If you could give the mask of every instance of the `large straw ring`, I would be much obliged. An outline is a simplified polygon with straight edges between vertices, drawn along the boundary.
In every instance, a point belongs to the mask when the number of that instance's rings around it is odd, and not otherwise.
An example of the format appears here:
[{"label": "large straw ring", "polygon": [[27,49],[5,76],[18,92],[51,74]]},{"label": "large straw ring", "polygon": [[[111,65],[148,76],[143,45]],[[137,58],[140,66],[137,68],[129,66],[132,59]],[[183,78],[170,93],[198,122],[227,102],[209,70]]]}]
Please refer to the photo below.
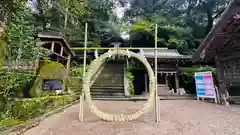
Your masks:
[{"label": "large straw ring", "polygon": [[[86,100],[91,111],[94,114],[103,120],[108,121],[130,121],[138,118],[142,115],[150,110],[154,103],[155,95],[155,78],[154,73],[149,63],[145,57],[143,55],[134,53],[130,51],[121,50],[115,51],[117,50],[113,50],[113,51],[105,53],[98,58],[93,61],[90,65],[87,72],[85,77],[83,79],[83,90],[85,94],[86,98]],[[110,114],[100,111],[95,105],[92,101],[90,91],[90,82],[93,75],[96,74],[99,69],[105,61],[109,56],[115,56],[117,55],[130,56],[137,59],[143,63],[147,70],[149,77],[149,85],[150,95],[148,99],[147,103],[143,104],[143,107],[134,113],[132,114],[126,114],[128,115],[122,114],[118,115]]]}]

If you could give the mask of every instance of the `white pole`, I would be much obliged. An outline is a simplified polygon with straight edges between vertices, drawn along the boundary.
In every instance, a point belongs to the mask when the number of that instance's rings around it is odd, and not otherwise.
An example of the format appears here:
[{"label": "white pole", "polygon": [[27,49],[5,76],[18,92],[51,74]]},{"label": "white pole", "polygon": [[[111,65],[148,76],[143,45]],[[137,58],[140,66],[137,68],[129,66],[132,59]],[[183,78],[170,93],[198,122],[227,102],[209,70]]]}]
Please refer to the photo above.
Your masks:
[{"label": "white pole", "polygon": [[157,64],[157,36],[158,30],[158,26],[156,23],[155,30],[155,49],[154,53],[155,57],[155,91],[156,89],[155,94],[155,120],[158,124],[159,120],[159,110],[158,101],[159,103],[158,97],[158,93],[157,78],[157,67],[158,69]]},{"label": "white pole", "polygon": [[[84,49],[85,47],[84,54],[84,58],[83,73],[83,79],[85,77],[86,67],[86,59],[87,55],[86,57],[87,53],[86,51],[87,46],[88,30],[87,32],[88,28],[88,24],[86,22],[85,27],[85,36]],[[83,107],[84,96],[84,92],[82,89],[82,93],[80,97],[80,105],[79,118],[80,122],[83,122],[83,112],[84,108]]]}]

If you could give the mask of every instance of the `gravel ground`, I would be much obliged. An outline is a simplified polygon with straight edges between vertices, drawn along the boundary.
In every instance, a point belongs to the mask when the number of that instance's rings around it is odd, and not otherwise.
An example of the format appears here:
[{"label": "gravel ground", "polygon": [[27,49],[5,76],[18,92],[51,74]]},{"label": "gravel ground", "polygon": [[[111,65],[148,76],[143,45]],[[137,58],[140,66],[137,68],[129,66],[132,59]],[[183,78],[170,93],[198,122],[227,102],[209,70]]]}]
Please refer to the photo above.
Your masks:
[{"label": "gravel ground", "polygon": [[[79,103],[73,106],[58,114],[52,116],[41,122],[40,125],[25,132],[24,135],[240,135],[240,113],[239,109],[230,109],[223,106],[213,104],[194,100],[160,100],[161,108],[161,122],[158,124],[154,123],[154,113],[152,112],[144,115],[139,119],[132,122],[104,122],[100,120],[95,116],[91,114],[86,105],[83,106],[85,107],[84,114],[84,122],[82,123],[78,122]],[[144,101],[135,102],[129,101],[96,101],[96,104],[101,110],[114,113],[119,112],[130,113],[141,107]]]}]

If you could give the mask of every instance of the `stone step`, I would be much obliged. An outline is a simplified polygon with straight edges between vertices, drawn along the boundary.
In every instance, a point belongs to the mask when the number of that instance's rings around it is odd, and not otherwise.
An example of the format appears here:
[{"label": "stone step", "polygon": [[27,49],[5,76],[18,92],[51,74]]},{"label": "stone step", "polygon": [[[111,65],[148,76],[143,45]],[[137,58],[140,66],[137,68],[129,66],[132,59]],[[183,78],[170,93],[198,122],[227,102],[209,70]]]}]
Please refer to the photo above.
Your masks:
[{"label": "stone step", "polygon": [[118,97],[121,96],[125,96],[125,94],[123,93],[119,93],[113,92],[115,93],[111,93],[105,92],[107,93],[97,92],[91,92],[91,96],[95,96],[93,97],[100,96],[104,97],[107,96],[114,96]]},{"label": "stone step", "polygon": [[125,99],[125,96],[111,96],[103,95],[105,96],[99,95],[93,95],[92,98],[92,100],[120,100]]},{"label": "stone step", "polygon": [[[137,101],[148,100],[148,96],[135,96],[131,97],[121,96],[123,97],[119,96],[104,96],[106,97],[102,96],[104,97],[98,96],[100,97],[94,97],[91,99],[96,100],[106,100],[121,101]],[[183,95],[179,95],[177,96],[169,96],[165,97],[159,96],[159,99],[162,100],[196,100],[198,99],[194,96],[192,95],[187,95],[181,96]]]},{"label": "stone step", "polygon": [[230,101],[232,101],[234,103],[239,104],[240,102],[240,96],[231,96],[229,97]]},{"label": "stone step", "polygon": [[112,89],[124,89],[124,87],[125,86],[121,85],[116,84],[118,85],[112,84],[108,84],[104,85],[94,85],[90,88],[93,89],[107,89],[105,90]]},{"label": "stone step", "polygon": [[159,96],[163,96],[170,95],[168,96],[173,95],[175,94],[170,90],[169,89],[166,85],[164,86],[159,85],[161,86],[159,86],[158,84],[158,94]]},{"label": "stone step", "polygon": [[121,91],[119,92],[123,91],[124,93],[124,87],[114,87],[116,88],[108,87],[93,87],[92,86],[91,91],[103,91],[110,92],[114,91],[112,92]]},{"label": "stone step", "polygon": [[125,95],[124,92],[124,82],[123,78],[124,72],[124,65],[121,63],[114,62],[110,62],[108,61],[105,65],[103,69],[97,78],[92,86],[91,91],[91,95],[94,97],[120,97]]},{"label": "stone step", "polygon": [[108,87],[112,86],[115,87],[119,86],[123,87],[124,86],[123,83],[119,82],[113,82],[109,83],[111,82],[107,82],[101,81],[103,82],[97,82],[92,85],[92,87],[96,87],[94,86],[99,87],[106,87],[104,86]]}]

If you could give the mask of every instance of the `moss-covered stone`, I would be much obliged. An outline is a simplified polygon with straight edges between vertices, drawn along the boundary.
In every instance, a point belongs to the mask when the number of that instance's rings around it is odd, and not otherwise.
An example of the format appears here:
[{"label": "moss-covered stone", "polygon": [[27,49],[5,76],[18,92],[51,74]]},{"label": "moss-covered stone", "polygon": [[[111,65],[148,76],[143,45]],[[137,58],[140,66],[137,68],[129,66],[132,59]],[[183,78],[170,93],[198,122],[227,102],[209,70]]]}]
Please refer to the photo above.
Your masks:
[{"label": "moss-covered stone", "polygon": [[31,97],[36,97],[50,95],[56,95],[56,91],[43,91],[43,83],[44,79],[62,80],[62,88],[66,89],[66,84],[68,79],[68,75],[65,68],[61,63],[55,62],[48,60],[43,60],[45,61],[41,61],[40,64],[39,68],[37,72],[37,76],[32,88],[31,89],[29,93]]}]

